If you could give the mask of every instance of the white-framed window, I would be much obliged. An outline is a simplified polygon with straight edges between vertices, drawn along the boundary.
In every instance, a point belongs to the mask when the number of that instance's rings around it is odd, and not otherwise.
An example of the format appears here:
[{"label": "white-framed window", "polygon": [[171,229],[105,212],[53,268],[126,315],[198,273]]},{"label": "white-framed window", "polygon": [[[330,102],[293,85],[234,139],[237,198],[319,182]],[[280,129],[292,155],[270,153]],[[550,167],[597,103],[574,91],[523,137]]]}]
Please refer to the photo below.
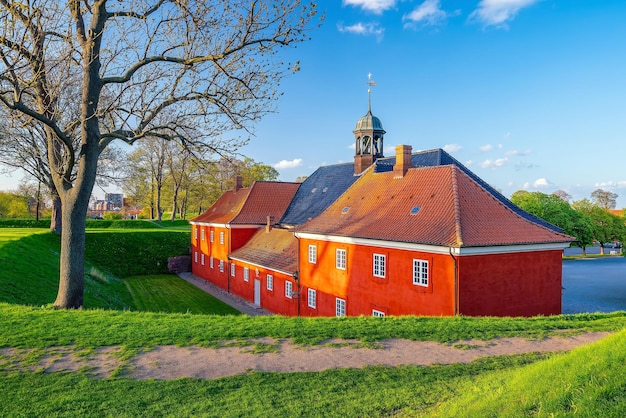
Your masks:
[{"label": "white-framed window", "polygon": [[224,260],[220,260],[219,263],[219,270],[222,274],[224,271]]},{"label": "white-framed window", "polygon": [[336,268],[342,270],[346,270],[346,250],[344,249],[336,249]]},{"label": "white-framed window", "polygon": [[196,226],[194,226],[194,234],[196,241],[198,238],[198,227]]},{"label": "white-framed window", "polygon": [[219,242],[222,246],[224,243],[224,233],[225,232],[221,231],[219,237]]},{"label": "white-framed window", "polygon": [[308,296],[307,301],[308,307],[316,309],[316,290],[314,289],[308,289]]},{"label": "white-framed window", "polygon": [[248,282],[249,280],[249,269],[248,267],[244,267],[244,270],[243,275],[244,281]]},{"label": "white-framed window", "polygon": [[317,249],[315,245],[311,244],[308,247],[308,259],[309,263],[313,263],[314,264],[316,263],[317,255]]},{"label": "white-framed window", "polygon": [[419,286],[428,287],[429,283],[429,263],[425,260],[413,259],[413,284]]},{"label": "white-framed window", "polygon": [[373,257],[373,274],[375,277],[379,277],[383,278],[386,277],[386,256],[382,254],[374,254]]},{"label": "white-framed window", "polygon": [[372,312],[372,316],[375,317],[385,317],[385,313],[379,310],[373,309]]},{"label": "white-framed window", "polygon": [[212,255],[209,260],[210,262],[210,267],[211,269],[214,268],[214,259]]},{"label": "white-framed window", "polygon": [[214,242],[214,230],[211,230],[209,236],[210,234],[210,241],[211,243]]},{"label": "white-framed window", "polygon": [[231,276],[235,277],[236,273],[236,265],[233,261],[231,264]]},{"label": "white-framed window", "polygon": [[196,250],[194,253],[194,262],[197,263],[198,261],[198,253]]},{"label": "white-framed window", "polygon": [[203,228],[201,231],[201,240],[204,241],[205,239],[205,231]]},{"label": "white-framed window", "polygon": [[272,291],[273,291],[273,275],[269,274],[268,274],[266,278],[266,286],[267,290]]},{"label": "white-framed window", "polygon": [[293,286],[292,282],[288,281],[285,281],[285,297],[290,298],[292,298],[293,292]]},{"label": "white-framed window", "polygon": [[201,255],[201,265],[205,265],[205,255],[203,252]]},{"label": "white-framed window", "polygon": [[336,315],[337,317],[341,317],[346,316],[346,302],[345,300],[340,298],[336,298]]}]

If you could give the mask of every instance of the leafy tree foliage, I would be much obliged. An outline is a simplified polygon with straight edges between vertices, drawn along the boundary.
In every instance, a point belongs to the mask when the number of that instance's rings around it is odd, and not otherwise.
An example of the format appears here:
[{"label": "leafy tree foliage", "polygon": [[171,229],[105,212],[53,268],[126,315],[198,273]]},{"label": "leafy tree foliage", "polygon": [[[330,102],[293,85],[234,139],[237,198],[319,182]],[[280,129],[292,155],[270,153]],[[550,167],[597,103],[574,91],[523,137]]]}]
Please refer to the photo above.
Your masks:
[{"label": "leafy tree foliage", "polygon": [[592,226],[590,219],[583,213],[578,212],[566,201],[555,194],[550,195],[539,192],[531,192],[520,190],[514,193],[511,197],[511,201],[524,210],[536,216],[545,220],[562,229],[567,234],[576,238],[573,244],[584,249],[592,243],[594,238]]},{"label": "leafy tree foliage", "polygon": [[587,199],[583,199],[572,204],[575,209],[589,217],[593,231],[593,236],[599,243],[601,247],[601,254],[604,254],[605,244],[615,241],[623,242],[626,235],[626,227],[624,223],[624,219],[609,212],[605,208],[593,203]]},{"label": "leafy tree foliage", "polygon": [[0,192],[0,218],[30,218],[28,199],[26,197],[11,193]]}]

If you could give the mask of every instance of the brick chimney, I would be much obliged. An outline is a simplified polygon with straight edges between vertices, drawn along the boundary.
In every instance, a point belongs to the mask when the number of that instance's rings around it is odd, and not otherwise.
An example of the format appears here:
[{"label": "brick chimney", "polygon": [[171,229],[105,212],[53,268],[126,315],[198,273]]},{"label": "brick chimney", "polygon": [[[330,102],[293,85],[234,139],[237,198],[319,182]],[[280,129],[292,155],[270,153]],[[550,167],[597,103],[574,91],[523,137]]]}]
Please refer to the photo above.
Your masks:
[{"label": "brick chimney", "polygon": [[393,170],[394,174],[394,178],[400,178],[404,177],[408,169],[412,168],[412,147],[409,145],[397,145],[396,148],[396,161]]},{"label": "brick chimney", "polygon": [[267,233],[271,231],[274,220],[274,216],[270,216],[272,215],[268,216],[267,215],[266,231]]},{"label": "brick chimney", "polygon": [[243,186],[243,178],[239,175],[235,177],[235,182],[234,191],[236,192],[242,188]]}]

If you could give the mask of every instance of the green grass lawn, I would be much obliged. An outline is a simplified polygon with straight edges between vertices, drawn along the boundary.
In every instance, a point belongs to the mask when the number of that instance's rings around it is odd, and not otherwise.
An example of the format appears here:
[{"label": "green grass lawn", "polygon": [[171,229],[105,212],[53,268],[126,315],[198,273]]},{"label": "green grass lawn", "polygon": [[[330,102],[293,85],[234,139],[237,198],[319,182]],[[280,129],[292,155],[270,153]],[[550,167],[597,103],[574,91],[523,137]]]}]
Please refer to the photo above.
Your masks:
[{"label": "green grass lawn", "polygon": [[[123,227],[90,228],[87,238],[86,310],[53,310],[47,304],[54,300],[58,278],[59,237],[42,229],[21,229],[15,224],[0,231],[0,416],[105,417],[204,416],[235,417],[319,416],[342,417],[428,416],[445,417],[553,416],[626,417],[626,312],[527,318],[415,317],[292,318],[231,315],[224,305],[177,277],[163,274],[162,268],[168,256],[188,252],[189,232],[180,226],[138,229]],[[95,379],[87,371],[52,373],[26,369],[28,364],[16,365],[9,349],[24,353],[28,349],[34,365],[51,347],[68,346],[83,353],[110,346],[122,346],[121,357],[128,359],[138,352],[158,345],[213,346],[222,341],[247,341],[264,337],[292,340],[301,344],[315,344],[333,338],[361,340],[364,345],[386,338],[403,338],[452,344],[459,340],[520,336],[534,339],[556,334],[563,335],[587,331],[613,331],[617,334],[597,343],[562,354],[551,355],[531,354],[486,358],[467,364],[340,369],[314,373],[254,373],[206,381],[195,379],[133,381],[124,377],[123,372],[110,379]]]},{"label": "green grass lawn", "polygon": [[181,279],[177,275],[164,274],[149,276],[137,276],[124,279],[132,297],[134,310],[141,311],[175,313],[212,314],[229,315],[238,315],[238,311],[231,307],[222,303],[212,296],[200,290],[195,286]]}]

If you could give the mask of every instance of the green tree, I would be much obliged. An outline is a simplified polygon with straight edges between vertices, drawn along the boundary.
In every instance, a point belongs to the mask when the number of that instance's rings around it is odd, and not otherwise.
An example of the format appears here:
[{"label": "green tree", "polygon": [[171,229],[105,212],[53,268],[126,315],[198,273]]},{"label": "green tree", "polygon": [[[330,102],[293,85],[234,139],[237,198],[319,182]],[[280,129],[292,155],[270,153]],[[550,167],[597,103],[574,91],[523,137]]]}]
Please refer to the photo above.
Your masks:
[{"label": "green tree", "polygon": [[601,254],[605,254],[605,244],[618,240],[623,241],[626,234],[626,228],[622,218],[612,214],[605,209],[592,202],[587,199],[573,202],[572,206],[578,211],[586,215],[590,220],[593,232],[593,237],[599,242]]},{"label": "green tree", "polygon": [[[281,80],[298,68],[275,58],[282,47],[293,46],[307,39],[306,30],[315,16],[316,7],[296,0],[258,1],[231,0],[145,1],[111,0],[69,1],[43,0],[36,2],[0,1],[0,100],[16,123],[34,122],[43,128],[51,177],[62,202],[62,223],[59,290],[54,305],[60,308],[77,308],[83,305],[84,281],[85,222],[89,201],[95,182],[101,154],[116,140],[130,144],[155,136],[184,142],[187,147],[207,147],[217,153],[235,150],[246,140],[238,137],[226,142],[219,135],[234,130],[248,132],[261,117],[273,111],[280,95],[278,88]],[[70,105],[78,110],[75,114],[63,112]],[[190,137],[197,138],[193,143],[185,142]]]},{"label": "green tree", "polygon": [[0,218],[30,218],[29,207],[27,198],[13,193],[0,192]]},{"label": "green tree", "polygon": [[520,190],[514,193],[511,197],[511,201],[522,209],[560,228],[567,234],[572,236],[577,239],[571,244],[582,248],[585,253],[587,248],[593,241],[593,232],[590,220],[585,214],[576,212],[569,203],[560,196],[555,194],[548,195],[540,192],[531,192]]}]

